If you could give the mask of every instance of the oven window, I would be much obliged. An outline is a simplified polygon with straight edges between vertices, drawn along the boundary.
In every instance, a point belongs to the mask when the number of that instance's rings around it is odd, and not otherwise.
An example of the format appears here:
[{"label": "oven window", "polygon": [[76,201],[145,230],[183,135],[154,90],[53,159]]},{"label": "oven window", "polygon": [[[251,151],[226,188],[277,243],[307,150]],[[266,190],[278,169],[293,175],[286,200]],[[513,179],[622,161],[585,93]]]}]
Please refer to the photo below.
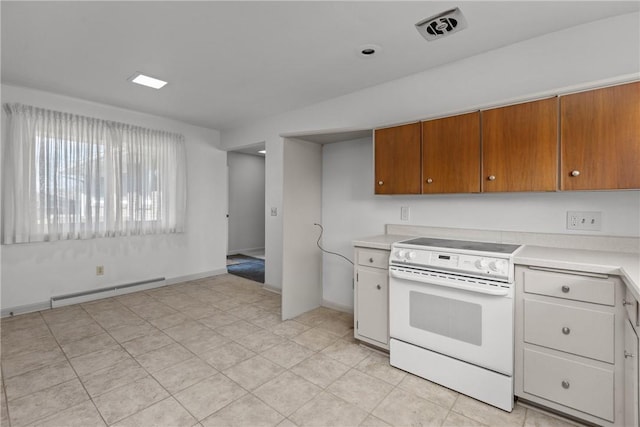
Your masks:
[{"label": "oven window", "polygon": [[409,315],[411,327],[423,330],[478,346],[482,346],[482,305],[463,301],[412,291],[409,296],[410,304],[410,311]]}]

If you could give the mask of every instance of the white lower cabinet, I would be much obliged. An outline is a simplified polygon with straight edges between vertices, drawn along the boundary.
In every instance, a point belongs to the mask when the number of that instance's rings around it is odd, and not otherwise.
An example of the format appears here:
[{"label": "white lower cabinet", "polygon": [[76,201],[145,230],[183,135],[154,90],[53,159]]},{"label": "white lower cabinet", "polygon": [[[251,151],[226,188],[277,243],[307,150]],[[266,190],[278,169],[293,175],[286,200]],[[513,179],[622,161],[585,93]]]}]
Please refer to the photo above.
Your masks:
[{"label": "white lower cabinet", "polygon": [[373,249],[356,248],[354,276],[354,338],[387,350],[389,346],[388,305],[388,267],[389,251]]},{"label": "white lower cabinet", "polygon": [[583,412],[592,414],[600,418],[612,421],[614,417],[614,371],[609,369],[603,369],[590,364],[584,363],[550,354],[547,352],[524,348],[523,361],[524,371],[523,388],[525,392]]},{"label": "white lower cabinet", "polygon": [[614,426],[626,426],[631,424],[627,421],[624,389],[622,385],[625,381],[625,359],[623,355],[625,314],[623,300],[625,285],[616,277],[580,272],[552,270],[516,265],[515,338],[515,394],[521,399],[597,425]]},{"label": "white lower cabinet", "polygon": [[561,304],[524,299],[524,341],[530,343],[605,362],[614,363],[614,350],[615,314],[595,309],[588,309],[568,306]]}]

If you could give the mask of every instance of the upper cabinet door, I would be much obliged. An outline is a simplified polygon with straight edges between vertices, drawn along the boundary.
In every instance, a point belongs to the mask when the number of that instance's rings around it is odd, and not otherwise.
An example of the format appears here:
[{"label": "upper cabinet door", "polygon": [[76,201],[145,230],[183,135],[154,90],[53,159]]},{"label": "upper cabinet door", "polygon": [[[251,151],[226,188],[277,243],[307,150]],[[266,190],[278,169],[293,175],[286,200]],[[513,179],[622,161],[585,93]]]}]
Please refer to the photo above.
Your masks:
[{"label": "upper cabinet door", "polygon": [[465,114],[422,122],[422,192],[426,194],[441,193],[471,193],[480,191],[480,112]]},{"label": "upper cabinet door", "polygon": [[640,188],[640,82],[627,84],[568,95],[560,97],[561,111],[561,145],[562,149],[561,190],[592,190]]},{"label": "upper cabinet door", "polygon": [[557,190],[558,148],[558,99],[554,97],[537,101],[514,105],[482,111],[482,143],[483,161],[482,192],[553,191]]},{"label": "upper cabinet door", "polygon": [[375,194],[420,194],[421,190],[421,131],[420,122],[406,125],[375,130],[374,152],[375,158]]}]

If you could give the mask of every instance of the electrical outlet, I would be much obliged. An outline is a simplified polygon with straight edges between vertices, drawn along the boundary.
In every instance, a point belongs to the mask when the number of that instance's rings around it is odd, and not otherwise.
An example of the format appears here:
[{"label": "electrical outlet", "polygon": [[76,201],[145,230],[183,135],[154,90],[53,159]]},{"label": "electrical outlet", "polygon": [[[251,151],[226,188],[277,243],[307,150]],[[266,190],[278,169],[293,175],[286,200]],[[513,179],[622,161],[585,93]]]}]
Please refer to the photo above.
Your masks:
[{"label": "electrical outlet", "polygon": [[402,206],[401,209],[401,218],[399,218],[403,221],[407,221],[409,220],[409,216],[410,210],[408,206]]},{"label": "electrical outlet", "polygon": [[567,229],[572,230],[577,230],[600,231],[602,222],[602,213],[598,211],[567,211]]},{"label": "electrical outlet", "polygon": [[101,266],[96,266],[96,275],[99,276],[100,276],[104,275],[104,266],[100,265]]}]

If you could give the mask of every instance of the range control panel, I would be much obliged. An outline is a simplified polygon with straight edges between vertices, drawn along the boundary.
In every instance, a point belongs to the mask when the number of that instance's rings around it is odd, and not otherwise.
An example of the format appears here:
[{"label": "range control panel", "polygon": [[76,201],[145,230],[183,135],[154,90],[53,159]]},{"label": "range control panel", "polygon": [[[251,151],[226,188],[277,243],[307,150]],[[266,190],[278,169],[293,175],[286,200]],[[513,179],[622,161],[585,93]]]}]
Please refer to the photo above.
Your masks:
[{"label": "range control panel", "polygon": [[490,277],[498,280],[511,281],[513,277],[511,262],[509,256],[501,257],[459,253],[435,250],[417,249],[409,248],[393,247],[390,258],[390,264],[427,268],[465,275],[469,275],[478,277]]}]

